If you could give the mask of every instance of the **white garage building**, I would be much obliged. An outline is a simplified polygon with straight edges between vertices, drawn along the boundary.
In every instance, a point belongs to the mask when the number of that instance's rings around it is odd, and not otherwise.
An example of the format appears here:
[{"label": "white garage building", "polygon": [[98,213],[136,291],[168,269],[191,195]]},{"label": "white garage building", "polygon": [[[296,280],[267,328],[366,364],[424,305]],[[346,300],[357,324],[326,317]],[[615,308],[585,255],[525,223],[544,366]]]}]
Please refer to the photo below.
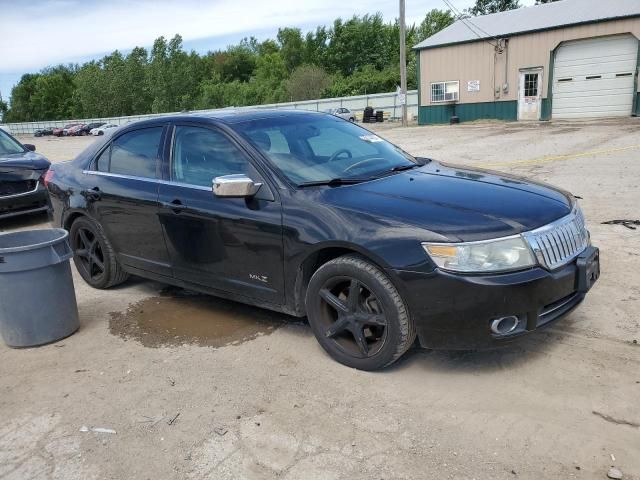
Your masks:
[{"label": "white garage building", "polygon": [[456,116],[462,121],[484,118],[511,120],[535,120],[630,116],[640,114],[640,98],[638,80],[640,25],[640,0],[561,0],[554,3],[528,7],[490,15],[460,19],[452,25],[417,45],[419,92],[419,120],[422,124],[448,122],[451,116]]}]

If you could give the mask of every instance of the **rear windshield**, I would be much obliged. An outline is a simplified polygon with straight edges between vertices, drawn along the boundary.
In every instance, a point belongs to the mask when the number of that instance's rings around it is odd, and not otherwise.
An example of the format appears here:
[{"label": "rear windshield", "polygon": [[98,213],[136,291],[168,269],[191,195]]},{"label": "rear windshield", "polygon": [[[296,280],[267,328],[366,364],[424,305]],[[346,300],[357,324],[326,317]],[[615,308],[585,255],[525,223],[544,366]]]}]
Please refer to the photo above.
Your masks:
[{"label": "rear windshield", "polygon": [[258,119],[233,125],[235,129],[265,154],[278,169],[293,183],[298,185],[310,182],[320,182],[338,178],[347,179],[369,179],[395,168],[413,165],[417,162],[412,157],[395,146],[367,130],[337,117],[328,115],[314,115],[304,116],[292,115],[273,118]]},{"label": "rear windshield", "polygon": [[0,154],[6,155],[11,154],[23,153],[24,149],[21,144],[16,141],[0,129]]}]

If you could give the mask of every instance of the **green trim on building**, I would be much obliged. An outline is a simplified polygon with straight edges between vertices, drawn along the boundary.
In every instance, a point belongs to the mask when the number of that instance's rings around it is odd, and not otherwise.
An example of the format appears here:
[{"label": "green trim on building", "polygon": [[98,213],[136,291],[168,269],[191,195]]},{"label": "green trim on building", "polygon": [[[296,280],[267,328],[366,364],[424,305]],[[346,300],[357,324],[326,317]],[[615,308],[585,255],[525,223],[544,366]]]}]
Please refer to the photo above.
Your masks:
[{"label": "green trim on building", "polygon": [[640,92],[638,92],[638,67],[640,67],[640,38],[638,41],[638,48],[636,68],[636,72],[634,76],[634,90],[636,94],[633,99],[632,111],[632,115],[640,116]]},{"label": "green trim on building", "polygon": [[497,101],[495,102],[484,102],[460,104],[445,104],[425,106],[419,106],[418,122],[420,125],[449,123],[450,118],[455,115],[458,116],[461,122],[483,119],[495,119],[509,121],[513,121],[517,120],[517,101]]},{"label": "green trim on building", "polygon": [[561,42],[557,47],[550,51],[549,62],[549,69],[547,73],[548,80],[547,91],[547,97],[542,99],[541,114],[540,120],[546,121],[551,120],[552,116],[553,90],[553,85],[554,67],[555,57],[556,51],[563,42]]},{"label": "green trim on building", "polygon": [[540,120],[545,121],[547,121],[551,119],[552,112],[551,107],[551,99],[549,98],[543,98],[542,100],[541,111],[541,115]]}]

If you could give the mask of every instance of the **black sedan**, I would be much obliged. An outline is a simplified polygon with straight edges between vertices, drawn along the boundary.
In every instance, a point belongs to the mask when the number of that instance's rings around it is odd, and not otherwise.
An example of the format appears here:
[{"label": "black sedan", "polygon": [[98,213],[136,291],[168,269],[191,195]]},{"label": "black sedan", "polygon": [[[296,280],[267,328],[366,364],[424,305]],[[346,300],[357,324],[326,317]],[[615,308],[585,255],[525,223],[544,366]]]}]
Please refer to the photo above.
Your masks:
[{"label": "black sedan", "polygon": [[501,345],[559,319],[576,307],[599,275],[598,251],[591,243],[580,208],[572,194],[541,184],[497,173],[450,166],[425,158],[416,158],[365,129],[337,117],[317,112],[245,111],[165,117],[127,125],[91,146],[70,163],[53,165],[49,188],[55,209],[55,223],[69,230],[77,267],[85,280],[95,288],[107,288],[123,282],[132,274],[307,318],[320,344],[335,359],[349,366],[370,371],[395,362],[417,339],[427,348],[466,349]]},{"label": "black sedan", "polygon": [[35,146],[30,144],[22,144],[9,134],[0,129],[0,219],[31,213],[45,212],[49,210],[48,194],[44,184],[44,177],[50,165],[49,161],[42,155],[35,153]]}]

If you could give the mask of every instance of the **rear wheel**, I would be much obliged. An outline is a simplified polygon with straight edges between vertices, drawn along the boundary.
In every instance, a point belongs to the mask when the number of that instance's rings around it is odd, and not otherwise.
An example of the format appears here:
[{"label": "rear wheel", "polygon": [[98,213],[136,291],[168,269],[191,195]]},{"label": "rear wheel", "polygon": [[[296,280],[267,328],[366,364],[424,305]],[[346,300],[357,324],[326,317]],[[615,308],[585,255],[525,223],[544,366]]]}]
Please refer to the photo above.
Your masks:
[{"label": "rear wheel", "polygon": [[100,225],[86,217],[80,217],[74,221],[70,230],[70,239],[72,248],[74,252],[74,262],[80,274],[86,282],[94,288],[105,289],[117,285],[126,281],[129,275],[124,271],[118,263],[113,250]]},{"label": "rear wheel", "polygon": [[390,365],[403,355],[415,340],[415,329],[402,299],[390,280],[379,268],[358,256],[348,255],[333,260],[325,264],[317,270],[311,279],[307,290],[306,305],[309,322],[318,341],[331,357],[345,365],[363,370],[376,370]]}]

